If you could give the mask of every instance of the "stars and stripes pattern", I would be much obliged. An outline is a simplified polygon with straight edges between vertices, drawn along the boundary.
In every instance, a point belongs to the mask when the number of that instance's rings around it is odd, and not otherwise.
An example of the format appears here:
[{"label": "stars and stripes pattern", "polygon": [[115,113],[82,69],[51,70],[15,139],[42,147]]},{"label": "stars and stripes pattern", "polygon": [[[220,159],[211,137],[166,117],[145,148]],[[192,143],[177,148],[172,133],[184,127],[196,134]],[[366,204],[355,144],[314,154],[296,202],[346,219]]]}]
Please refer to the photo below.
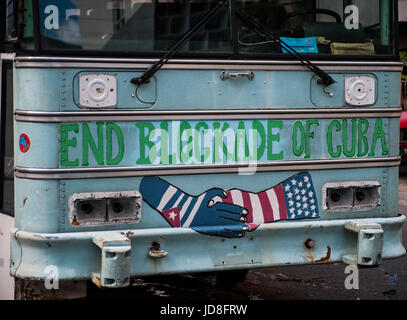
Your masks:
[{"label": "stars and stripes pattern", "polygon": [[282,185],[284,192],[286,203],[288,219],[292,220],[295,219],[316,218],[319,217],[319,213],[316,193],[313,184],[311,177],[308,173],[302,173],[282,183]]},{"label": "stars and stripes pattern", "polygon": [[[226,192],[227,197],[222,199],[219,195],[212,199],[212,206],[218,202],[232,203],[248,210],[247,223],[256,225],[284,220],[292,220],[318,218],[319,216],[317,199],[310,173],[299,173],[276,186],[267,190],[258,193],[254,193],[238,189],[231,189]],[[189,195],[170,185],[165,191],[160,199],[156,208],[173,227],[190,227],[193,220],[200,207],[207,204],[203,202],[205,194],[195,197]]]},{"label": "stars and stripes pattern", "polygon": [[249,211],[246,222],[256,224],[269,223],[284,220],[295,220],[300,219],[315,218],[319,217],[317,199],[311,177],[308,173],[302,173],[293,177],[270,189],[257,193],[253,193],[237,189],[229,190],[227,198],[216,197],[213,201],[217,202],[221,201],[227,203],[231,203],[242,207]]}]

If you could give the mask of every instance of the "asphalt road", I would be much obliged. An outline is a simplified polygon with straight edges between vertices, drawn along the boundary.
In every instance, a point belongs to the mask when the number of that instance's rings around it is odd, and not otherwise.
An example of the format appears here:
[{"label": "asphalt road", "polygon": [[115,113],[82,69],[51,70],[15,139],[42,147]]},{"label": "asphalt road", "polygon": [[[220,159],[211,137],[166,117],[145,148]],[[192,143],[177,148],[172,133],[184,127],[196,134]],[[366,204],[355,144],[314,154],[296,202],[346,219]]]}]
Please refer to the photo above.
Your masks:
[{"label": "asphalt road", "polygon": [[[295,267],[285,267],[251,270],[244,281],[236,285],[230,286],[222,286],[218,284],[214,275],[181,275],[136,279],[130,288],[118,290],[104,290],[98,289],[90,282],[88,288],[88,299],[112,298],[116,299],[125,298],[149,300],[159,300],[167,298],[192,302],[207,300],[219,302],[229,300],[243,301],[252,300],[403,300],[407,299],[407,256],[397,259],[383,261],[379,267],[373,268],[359,268],[359,289],[349,290],[345,288],[345,279],[350,275],[345,273],[345,265],[337,264]],[[400,175],[399,194],[399,207],[400,213],[407,214],[407,169],[403,169]],[[407,223],[403,230],[403,244],[407,248]]]}]

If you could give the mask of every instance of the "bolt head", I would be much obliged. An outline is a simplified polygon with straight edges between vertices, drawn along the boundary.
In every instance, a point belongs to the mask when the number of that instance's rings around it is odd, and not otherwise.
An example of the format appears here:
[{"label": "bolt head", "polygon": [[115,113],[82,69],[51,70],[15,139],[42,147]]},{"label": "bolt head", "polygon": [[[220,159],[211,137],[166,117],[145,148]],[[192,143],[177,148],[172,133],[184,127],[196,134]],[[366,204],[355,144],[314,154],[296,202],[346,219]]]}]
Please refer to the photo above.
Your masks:
[{"label": "bolt head", "polygon": [[309,239],[305,242],[305,246],[309,249],[315,247],[316,242],[314,241],[316,240]]}]

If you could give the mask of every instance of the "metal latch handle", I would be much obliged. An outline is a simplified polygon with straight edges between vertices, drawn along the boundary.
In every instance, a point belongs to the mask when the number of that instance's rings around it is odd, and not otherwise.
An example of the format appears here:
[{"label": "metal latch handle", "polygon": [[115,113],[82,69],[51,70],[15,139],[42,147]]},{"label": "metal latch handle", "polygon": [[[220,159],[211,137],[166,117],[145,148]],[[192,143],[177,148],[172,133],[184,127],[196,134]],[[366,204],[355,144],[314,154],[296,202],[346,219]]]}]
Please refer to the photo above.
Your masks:
[{"label": "metal latch handle", "polygon": [[254,72],[244,73],[229,73],[225,71],[223,71],[220,76],[222,80],[226,80],[231,78],[235,78],[239,79],[242,78],[246,78],[250,80],[253,80],[254,78]]}]

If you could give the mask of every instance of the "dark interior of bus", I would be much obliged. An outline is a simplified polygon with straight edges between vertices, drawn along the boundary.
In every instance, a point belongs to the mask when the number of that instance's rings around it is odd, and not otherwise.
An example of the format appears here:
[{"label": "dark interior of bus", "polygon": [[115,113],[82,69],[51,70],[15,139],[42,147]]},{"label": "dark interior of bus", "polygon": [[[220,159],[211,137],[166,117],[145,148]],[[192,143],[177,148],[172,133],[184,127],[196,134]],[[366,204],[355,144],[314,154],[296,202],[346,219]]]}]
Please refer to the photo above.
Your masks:
[{"label": "dark interior of bus", "polygon": [[[296,44],[296,48],[305,54],[333,55],[394,56],[396,47],[395,28],[396,13],[393,1],[373,0],[259,0],[255,1],[231,0],[218,12],[182,47],[177,51],[186,54],[263,55],[282,55],[286,53],[278,38],[284,37]],[[122,56],[131,52],[154,55],[167,51],[178,39],[195,25],[218,1],[206,0],[126,0],[114,1],[108,0],[66,1],[55,4],[49,0],[39,0],[36,7],[34,2],[26,0],[24,4],[24,30],[21,34],[22,49],[34,49],[34,33],[40,35],[36,51],[61,52],[84,52],[104,54],[112,52]],[[254,30],[238,17],[242,11],[275,35],[277,41]],[[13,13],[17,1],[7,0],[7,12]],[[9,27],[8,35],[18,36],[18,31]],[[13,15],[9,14],[9,25],[13,26]]]}]

